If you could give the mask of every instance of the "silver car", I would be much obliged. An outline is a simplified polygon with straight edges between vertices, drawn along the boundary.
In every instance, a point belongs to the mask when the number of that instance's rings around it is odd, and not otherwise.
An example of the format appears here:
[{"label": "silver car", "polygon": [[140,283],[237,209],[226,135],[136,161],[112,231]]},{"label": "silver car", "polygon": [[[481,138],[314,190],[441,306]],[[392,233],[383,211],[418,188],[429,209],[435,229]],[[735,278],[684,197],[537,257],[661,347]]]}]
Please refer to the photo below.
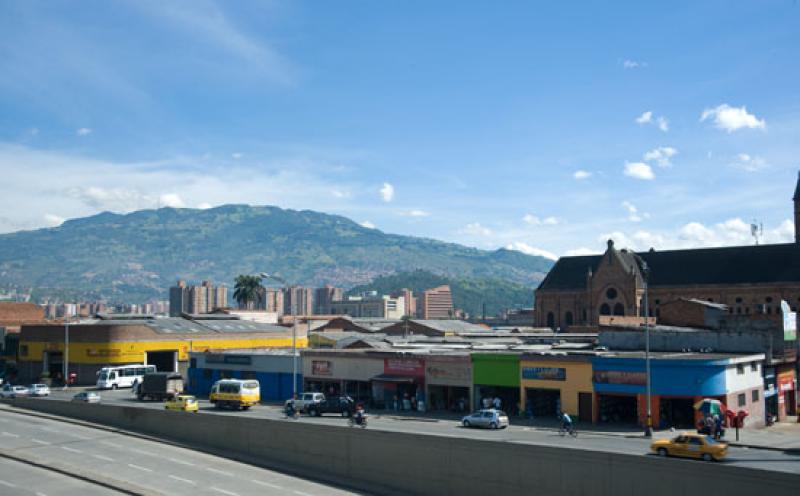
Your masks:
[{"label": "silver car", "polygon": [[86,391],[78,393],[73,396],[72,401],[76,402],[95,403],[100,403],[102,397],[98,393],[91,391]]},{"label": "silver car", "polygon": [[5,384],[0,392],[0,397],[5,398],[11,398],[24,397],[29,395],[29,390],[26,386]]},{"label": "silver car", "polygon": [[507,414],[503,411],[492,409],[482,409],[462,418],[462,425],[465,427],[478,427],[494,429],[508,427],[509,421]]},{"label": "silver car", "polygon": [[45,384],[32,384],[29,388],[29,392],[30,396],[40,397],[45,396],[50,396],[50,388]]}]

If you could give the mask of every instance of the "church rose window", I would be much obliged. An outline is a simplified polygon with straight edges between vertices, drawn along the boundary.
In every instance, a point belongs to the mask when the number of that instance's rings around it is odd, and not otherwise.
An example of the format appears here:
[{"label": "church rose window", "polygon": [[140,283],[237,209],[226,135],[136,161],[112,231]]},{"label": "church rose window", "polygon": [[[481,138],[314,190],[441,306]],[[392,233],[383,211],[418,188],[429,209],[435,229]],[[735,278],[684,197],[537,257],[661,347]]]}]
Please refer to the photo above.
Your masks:
[{"label": "church rose window", "polygon": [[616,289],[614,288],[610,288],[606,290],[606,295],[609,300],[612,300],[616,298],[618,294]]}]

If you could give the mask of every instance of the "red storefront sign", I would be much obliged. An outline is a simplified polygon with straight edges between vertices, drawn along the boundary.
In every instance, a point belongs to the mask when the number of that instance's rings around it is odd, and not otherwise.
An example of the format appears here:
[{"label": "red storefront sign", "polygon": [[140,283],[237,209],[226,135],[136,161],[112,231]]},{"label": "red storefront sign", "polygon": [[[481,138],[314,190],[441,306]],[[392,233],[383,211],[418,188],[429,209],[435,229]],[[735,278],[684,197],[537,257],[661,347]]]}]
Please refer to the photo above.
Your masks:
[{"label": "red storefront sign", "polygon": [[388,358],[384,360],[384,373],[394,375],[401,376],[424,377],[425,373],[424,361],[419,359]]}]

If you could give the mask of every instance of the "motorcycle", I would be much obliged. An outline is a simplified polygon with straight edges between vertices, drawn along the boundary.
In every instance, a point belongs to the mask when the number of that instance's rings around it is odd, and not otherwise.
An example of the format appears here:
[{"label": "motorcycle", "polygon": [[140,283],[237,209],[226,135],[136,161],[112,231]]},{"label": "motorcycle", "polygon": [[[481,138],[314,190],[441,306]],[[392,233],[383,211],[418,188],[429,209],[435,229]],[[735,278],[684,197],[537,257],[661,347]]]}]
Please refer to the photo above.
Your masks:
[{"label": "motorcycle", "polygon": [[284,409],[284,412],[285,418],[289,418],[298,419],[300,415],[300,412],[292,405],[286,405]]},{"label": "motorcycle", "polygon": [[367,427],[367,414],[355,414],[350,416],[348,420],[349,427],[353,427],[359,425],[362,429]]}]

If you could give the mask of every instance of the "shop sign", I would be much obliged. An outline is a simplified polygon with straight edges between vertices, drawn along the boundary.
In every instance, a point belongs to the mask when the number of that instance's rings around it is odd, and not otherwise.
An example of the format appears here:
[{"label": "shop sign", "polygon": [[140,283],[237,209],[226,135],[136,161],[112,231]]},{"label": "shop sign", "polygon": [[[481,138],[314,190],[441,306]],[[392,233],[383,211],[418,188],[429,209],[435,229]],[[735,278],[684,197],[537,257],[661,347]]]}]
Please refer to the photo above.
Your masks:
[{"label": "shop sign", "polygon": [[252,365],[252,357],[245,355],[238,355],[222,354],[216,353],[218,354],[206,354],[205,357],[206,363],[221,364],[244,365]]},{"label": "shop sign", "polygon": [[87,349],[86,352],[87,356],[92,357],[113,357],[120,356],[122,350],[118,349]]},{"label": "shop sign", "polygon": [[784,341],[794,341],[797,336],[797,313],[791,311],[791,307],[786,301],[782,300],[781,303],[781,308],[783,316]]},{"label": "shop sign", "polygon": [[384,362],[384,373],[403,376],[417,376],[421,377],[425,375],[424,360],[414,359],[393,359],[387,358]]},{"label": "shop sign", "polygon": [[429,362],[426,367],[426,375],[429,382],[446,381],[456,381],[469,382],[469,364],[445,363],[433,363]]},{"label": "shop sign", "polygon": [[316,361],[312,361],[312,376],[331,376],[333,367],[332,366],[332,362],[328,361],[318,361],[314,360]]},{"label": "shop sign", "polygon": [[541,380],[562,381],[566,380],[566,368],[542,367],[523,367],[522,374],[523,379],[534,380]]},{"label": "shop sign", "polygon": [[593,382],[601,384],[612,384],[635,385],[646,385],[646,374],[643,372],[615,371],[604,371],[594,371],[593,376]]}]

